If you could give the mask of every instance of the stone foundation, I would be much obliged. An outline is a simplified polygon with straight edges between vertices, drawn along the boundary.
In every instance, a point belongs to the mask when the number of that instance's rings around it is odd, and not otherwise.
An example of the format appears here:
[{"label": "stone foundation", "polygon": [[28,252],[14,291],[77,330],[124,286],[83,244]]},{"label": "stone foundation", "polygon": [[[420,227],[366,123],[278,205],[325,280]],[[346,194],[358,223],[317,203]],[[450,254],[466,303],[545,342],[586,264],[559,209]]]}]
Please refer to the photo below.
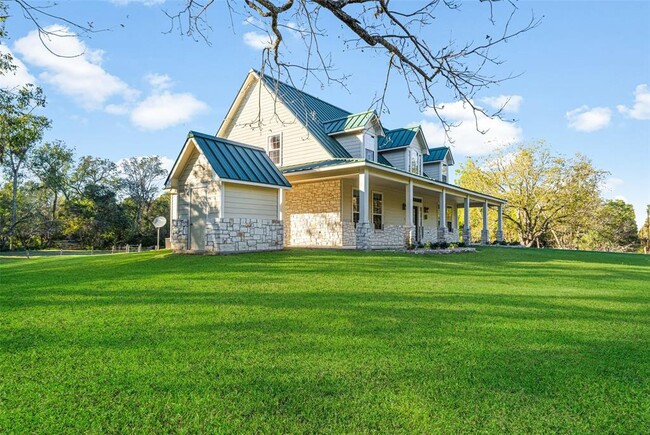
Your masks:
[{"label": "stone foundation", "polygon": [[371,248],[370,242],[371,230],[369,223],[362,223],[360,222],[356,224],[356,231],[355,229],[356,236],[356,249],[366,250]]},{"label": "stone foundation", "polygon": [[407,227],[400,225],[384,225],[384,228],[380,230],[370,228],[370,238],[369,243],[371,249],[377,249],[390,248],[395,249],[404,248],[406,239],[404,234],[408,231]]},{"label": "stone foundation", "polygon": [[206,252],[223,253],[246,252],[256,251],[277,250],[283,249],[284,235],[283,223],[279,220],[270,220],[239,218],[219,218],[214,221],[207,232],[205,248]]},{"label": "stone foundation", "polygon": [[176,219],[172,220],[171,227],[171,246],[174,251],[182,251],[187,249],[188,237],[188,221],[185,219]]},{"label": "stone foundation", "polygon": [[484,228],[481,232],[481,243],[484,244],[489,244],[489,230],[485,229]]},{"label": "stone foundation", "polygon": [[504,241],[504,238],[503,231],[497,231],[496,238],[497,241],[500,242]]},{"label": "stone foundation", "polygon": [[289,235],[288,246],[330,247],[339,247],[343,246],[343,230],[338,213],[307,213],[295,214],[290,214],[288,224],[290,228],[287,232]]},{"label": "stone foundation", "polygon": [[464,227],[462,236],[463,238],[463,242],[467,245],[471,244],[472,243],[471,234],[471,228],[467,227],[469,228],[465,228]]}]

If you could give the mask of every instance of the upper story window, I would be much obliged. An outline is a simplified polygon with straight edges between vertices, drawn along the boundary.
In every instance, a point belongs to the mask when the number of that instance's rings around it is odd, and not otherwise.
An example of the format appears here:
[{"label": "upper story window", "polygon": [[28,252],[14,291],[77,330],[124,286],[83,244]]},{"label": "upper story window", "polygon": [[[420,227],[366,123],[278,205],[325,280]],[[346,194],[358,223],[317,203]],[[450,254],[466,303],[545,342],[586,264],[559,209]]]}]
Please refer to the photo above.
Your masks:
[{"label": "upper story window", "polygon": [[267,146],[267,153],[269,157],[273,163],[279,166],[281,165],[282,147],[282,134],[277,134],[275,135],[269,136]]},{"label": "upper story window", "polygon": [[365,130],[363,137],[363,144],[365,151],[364,157],[368,160],[375,161],[375,157],[377,144],[376,136],[369,132]]},{"label": "upper story window", "polygon": [[420,152],[412,148],[408,148],[408,168],[409,172],[419,175],[421,175],[422,171],[422,156]]}]

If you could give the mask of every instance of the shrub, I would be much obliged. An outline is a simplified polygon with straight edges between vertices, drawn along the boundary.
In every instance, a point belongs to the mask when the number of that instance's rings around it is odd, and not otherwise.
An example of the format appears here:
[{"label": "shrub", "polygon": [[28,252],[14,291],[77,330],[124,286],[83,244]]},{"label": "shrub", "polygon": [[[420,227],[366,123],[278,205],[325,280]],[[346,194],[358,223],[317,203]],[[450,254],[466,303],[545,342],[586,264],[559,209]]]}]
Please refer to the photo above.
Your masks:
[{"label": "shrub", "polygon": [[414,245],[416,244],[410,243],[408,245],[407,243],[406,249],[409,250],[414,250],[416,246]]},{"label": "shrub", "polygon": [[439,247],[442,249],[447,249],[449,247],[449,243],[448,243],[445,241],[439,243]]},{"label": "shrub", "polygon": [[509,245],[512,246],[519,246],[520,244],[520,242],[518,241],[513,241],[509,242]]},{"label": "shrub", "polygon": [[431,249],[433,248],[433,244],[429,241],[425,243],[425,248],[427,249]]},{"label": "shrub", "polygon": [[421,249],[424,248],[425,245],[421,242],[420,241],[417,245],[417,247]]},{"label": "shrub", "polygon": [[464,242],[460,242],[459,244],[458,242],[458,247],[462,248],[467,247],[467,244]]},{"label": "shrub", "polygon": [[436,242],[431,245],[432,249],[439,249],[440,247],[440,243],[438,242]]},{"label": "shrub", "polygon": [[454,243],[451,243],[449,246],[449,248],[454,249],[458,248],[458,244]]}]

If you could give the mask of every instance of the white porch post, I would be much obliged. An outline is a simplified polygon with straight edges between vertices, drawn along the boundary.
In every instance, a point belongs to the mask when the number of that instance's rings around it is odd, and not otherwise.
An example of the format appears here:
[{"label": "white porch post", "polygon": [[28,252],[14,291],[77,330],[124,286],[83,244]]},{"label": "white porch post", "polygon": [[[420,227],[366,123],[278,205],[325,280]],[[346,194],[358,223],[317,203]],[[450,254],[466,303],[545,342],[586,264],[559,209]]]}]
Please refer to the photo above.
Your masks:
[{"label": "white porch post", "polygon": [[498,221],[496,240],[500,242],[504,241],[503,232],[503,216],[502,211],[503,205],[499,204],[501,205],[498,205]]},{"label": "white porch post", "polygon": [[438,240],[440,242],[446,241],[447,237],[447,232],[448,232],[446,224],[446,191],[447,190],[443,189],[440,195],[439,214]]},{"label": "white porch post", "polygon": [[471,240],[470,217],[470,200],[469,196],[464,199],[464,215],[463,238],[463,242],[468,245],[471,244]]},{"label": "white porch post", "polygon": [[489,244],[489,239],[488,218],[488,203],[486,200],[483,205],[483,228],[481,234],[481,243],[484,244]]},{"label": "white porch post", "polygon": [[359,173],[358,183],[359,197],[359,221],[356,228],[356,241],[357,249],[370,249],[369,240],[370,233],[369,214],[369,174],[365,168],[363,171]]},{"label": "white porch post", "polygon": [[406,245],[411,244],[415,242],[414,231],[413,203],[413,181],[411,179],[405,187],[405,216],[404,237]]},{"label": "white porch post", "polygon": [[283,189],[278,189],[278,199],[277,197],[278,204],[277,215],[277,219],[281,221],[283,220],[283,197],[284,197],[283,193]]}]

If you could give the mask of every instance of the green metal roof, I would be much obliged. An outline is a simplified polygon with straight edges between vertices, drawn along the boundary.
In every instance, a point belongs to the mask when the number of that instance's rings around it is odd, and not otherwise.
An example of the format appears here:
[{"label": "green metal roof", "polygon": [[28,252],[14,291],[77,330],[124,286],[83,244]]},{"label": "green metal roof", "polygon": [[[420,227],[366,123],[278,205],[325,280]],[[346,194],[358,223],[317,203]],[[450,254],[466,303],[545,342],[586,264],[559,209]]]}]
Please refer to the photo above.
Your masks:
[{"label": "green metal roof", "polygon": [[217,137],[193,131],[189,131],[188,138],[193,138],[200,150],[205,156],[216,174],[222,179],[285,187],[291,187],[291,185],[267,155],[264,150]]},{"label": "green metal roof", "polygon": [[379,152],[391,149],[399,148],[408,146],[416,135],[420,127],[413,127],[411,128],[402,128],[391,130],[386,130],[384,138],[379,138],[378,147]]},{"label": "green metal roof", "polygon": [[269,88],[272,92],[276,93],[280,100],[285,104],[298,120],[304,124],[307,129],[323,146],[334,158],[351,158],[351,156],[334,138],[330,137],[324,127],[323,122],[346,117],[352,114],[351,113],[308,94],[291,86],[266,75],[261,75],[256,71],[263,81]]},{"label": "green metal roof", "polygon": [[283,167],[281,169],[283,173],[288,173],[297,172],[332,166],[341,165],[349,163],[354,163],[366,161],[364,159],[356,158],[340,158],[338,159],[332,159],[321,161],[298,165]]},{"label": "green metal roof", "polygon": [[323,125],[327,134],[331,134],[362,128],[374,117],[378,117],[375,111],[369,111],[367,112],[353,114],[324,122]]},{"label": "green metal roof", "polygon": [[449,151],[449,147],[438,147],[436,148],[429,148],[429,155],[423,156],[423,163],[435,162],[444,160],[446,156]]}]

